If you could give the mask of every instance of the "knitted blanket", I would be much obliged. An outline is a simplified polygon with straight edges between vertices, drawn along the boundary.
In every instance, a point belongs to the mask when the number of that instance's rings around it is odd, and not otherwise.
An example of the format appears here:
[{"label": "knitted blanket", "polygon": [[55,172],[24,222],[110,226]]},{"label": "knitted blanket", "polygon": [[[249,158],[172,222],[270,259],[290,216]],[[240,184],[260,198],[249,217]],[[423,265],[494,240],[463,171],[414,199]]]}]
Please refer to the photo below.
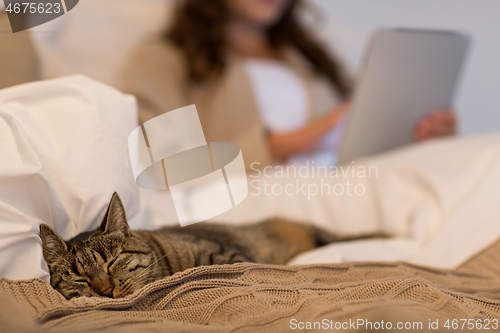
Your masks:
[{"label": "knitted blanket", "polygon": [[[207,266],[190,269],[146,286],[137,293],[122,299],[82,298],[67,300],[42,280],[12,281],[0,278],[0,331],[5,332],[141,332],[282,332],[294,330],[349,330],[372,331],[374,325],[391,324],[393,330],[399,322],[405,325],[421,323],[423,329],[413,326],[418,332],[427,331],[429,325],[438,323],[441,331],[449,318],[456,319],[460,329],[466,319],[488,323],[494,332],[494,322],[500,318],[500,276],[473,273],[462,270],[446,270],[426,268],[404,263],[382,263],[368,262],[303,266],[278,266],[247,263],[230,265]],[[478,261],[489,266],[500,265],[495,255],[488,262],[488,255],[500,253],[500,242],[475,259],[474,271],[479,269]]]}]

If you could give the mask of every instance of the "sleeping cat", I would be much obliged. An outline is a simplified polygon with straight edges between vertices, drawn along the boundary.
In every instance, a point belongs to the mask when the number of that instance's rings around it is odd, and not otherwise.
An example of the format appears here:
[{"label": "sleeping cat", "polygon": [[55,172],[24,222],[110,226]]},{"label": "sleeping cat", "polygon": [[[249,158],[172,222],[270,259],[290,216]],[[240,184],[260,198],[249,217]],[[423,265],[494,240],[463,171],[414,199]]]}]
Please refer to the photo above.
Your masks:
[{"label": "sleeping cat", "polygon": [[43,224],[40,228],[44,256],[49,268],[52,286],[68,299],[83,296],[95,296],[115,298],[125,297],[149,283],[192,267],[216,264],[230,264],[240,262],[251,262],[273,264],[284,264],[297,254],[340,239],[325,231],[311,226],[274,219],[257,224],[242,226],[219,225],[200,223],[184,227],[176,226],[168,227],[155,231],[130,231],[124,208],[117,192],[112,198],[105,216],[100,227],[93,232],[82,233],[67,242],[63,241],[48,225]]}]

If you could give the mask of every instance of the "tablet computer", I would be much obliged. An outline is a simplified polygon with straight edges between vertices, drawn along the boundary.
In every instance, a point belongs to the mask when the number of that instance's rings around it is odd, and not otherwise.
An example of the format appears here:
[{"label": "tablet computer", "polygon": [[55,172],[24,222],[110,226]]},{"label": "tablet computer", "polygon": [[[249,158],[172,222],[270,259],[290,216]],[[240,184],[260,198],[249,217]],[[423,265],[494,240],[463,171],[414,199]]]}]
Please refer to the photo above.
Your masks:
[{"label": "tablet computer", "polygon": [[354,92],[351,109],[347,117],[346,129],[339,150],[338,165],[345,164],[364,156],[375,154],[413,142],[413,129],[418,120],[434,110],[450,108],[470,42],[468,37],[460,33],[448,31],[394,29],[378,31],[373,37],[366,59],[364,69]]}]

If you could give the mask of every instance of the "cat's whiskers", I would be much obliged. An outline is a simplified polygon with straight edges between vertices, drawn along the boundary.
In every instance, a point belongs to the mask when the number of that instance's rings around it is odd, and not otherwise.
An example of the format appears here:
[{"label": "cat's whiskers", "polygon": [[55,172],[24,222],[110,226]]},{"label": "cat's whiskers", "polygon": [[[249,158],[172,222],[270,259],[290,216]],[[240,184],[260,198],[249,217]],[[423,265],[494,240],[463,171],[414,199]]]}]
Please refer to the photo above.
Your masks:
[{"label": "cat's whiskers", "polygon": [[[136,276],[132,278],[128,278],[126,279],[127,280],[119,281],[120,293],[122,298],[126,295],[130,294],[133,289],[140,284],[150,280],[153,282],[154,281],[158,279],[156,277],[142,276]],[[167,267],[161,266],[163,267],[157,267],[150,270],[151,272],[155,270],[166,268]]]},{"label": "cat's whiskers", "polygon": [[166,268],[169,268],[165,266],[160,266],[162,267],[158,267],[152,268],[146,271],[142,272],[138,275],[134,277],[131,279],[132,281],[137,280],[141,278],[146,278],[150,276],[143,274],[146,273],[152,273],[152,272]]},{"label": "cat's whiskers", "polygon": [[[173,248],[173,249],[163,256],[161,257],[157,260],[145,268],[145,270],[146,270],[154,264],[161,260],[162,259],[169,255],[179,247],[180,247],[180,245]],[[146,272],[142,272],[137,276],[140,276],[144,274]]]},{"label": "cat's whiskers", "polygon": [[124,285],[122,288],[121,286],[122,292],[127,292],[131,289],[134,284],[132,280],[133,279],[128,279]]},{"label": "cat's whiskers", "polygon": [[129,279],[133,284],[134,287],[146,281],[150,281],[153,282],[161,279],[161,277],[156,277],[148,275],[144,275],[143,273],[151,273],[157,270],[160,270],[169,267],[163,266],[160,267],[152,268],[147,271],[143,272],[142,271],[140,275],[138,275],[133,278]]},{"label": "cat's whiskers", "polygon": [[143,284],[141,287],[152,282],[154,282],[158,280],[159,279],[153,278],[146,278],[136,281],[133,282],[130,287],[134,287],[132,288],[136,289],[134,288],[140,285]]},{"label": "cat's whiskers", "polygon": [[135,281],[133,281],[133,285],[135,286],[142,283],[146,281],[152,280],[153,281],[158,279],[154,278],[143,278],[143,279]]},{"label": "cat's whiskers", "polygon": [[146,267],[147,268],[143,269],[145,270],[136,276],[139,277],[147,273],[153,269],[154,269],[153,267],[152,269],[148,270],[151,266],[155,264],[162,259],[171,253],[173,251],[171,251],[160,258]]},{"label": "cat's whiskers", "polygon": [[[137,276],[130,280],[134,281],[138,281],[144,279],[162,279],[155,276],[150,276],[146,275],[144,276],[137,277]],[[153,271],[161,269],[162,268],[156,268],[151,271],[152,273]]]},{"label": "cat's whiskers", "polygon": [[123,285],[120,286],[120,291],[122,295],[126,295],[130,294],[134,291],[135,291],[136,287],[142,283],[146,282],[142,287],[150,282],[147,281],[151,280],[151,282],[153,282],[158,279],[150,277],[143,277],[142,279],[134,281],[134,279],[130,278],[125,281],[124,281]]}]

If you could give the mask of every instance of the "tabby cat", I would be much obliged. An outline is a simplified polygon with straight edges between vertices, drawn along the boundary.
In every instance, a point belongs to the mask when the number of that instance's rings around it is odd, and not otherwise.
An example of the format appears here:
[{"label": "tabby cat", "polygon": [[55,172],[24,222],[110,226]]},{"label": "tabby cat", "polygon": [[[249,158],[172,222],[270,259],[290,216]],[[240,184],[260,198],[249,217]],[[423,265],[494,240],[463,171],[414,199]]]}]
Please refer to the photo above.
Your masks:
[{"label": "tabby cat", "polygon": [[125,297],[149,283],[192,267],[216,264],[230,264],[240,262],[251,262],[273,264],[283,264],[296,255],[300,253],[337,240],[334,235],[314,227],[275,219],[252,225],[239,226],[217,225],[200,223],[184,227],[176,226],[168,227],[155,231],[131,231],[128,225],[124,207],[116,192],[111,200],[106,214],[100,227],[93,232],[82,233],[67,242],[63,241],[48,225],[44,224],[39,228],[43,246],[43,254],[49,268],[51,285],[68,299],[83,296],[95,296],[115,298]]}]

